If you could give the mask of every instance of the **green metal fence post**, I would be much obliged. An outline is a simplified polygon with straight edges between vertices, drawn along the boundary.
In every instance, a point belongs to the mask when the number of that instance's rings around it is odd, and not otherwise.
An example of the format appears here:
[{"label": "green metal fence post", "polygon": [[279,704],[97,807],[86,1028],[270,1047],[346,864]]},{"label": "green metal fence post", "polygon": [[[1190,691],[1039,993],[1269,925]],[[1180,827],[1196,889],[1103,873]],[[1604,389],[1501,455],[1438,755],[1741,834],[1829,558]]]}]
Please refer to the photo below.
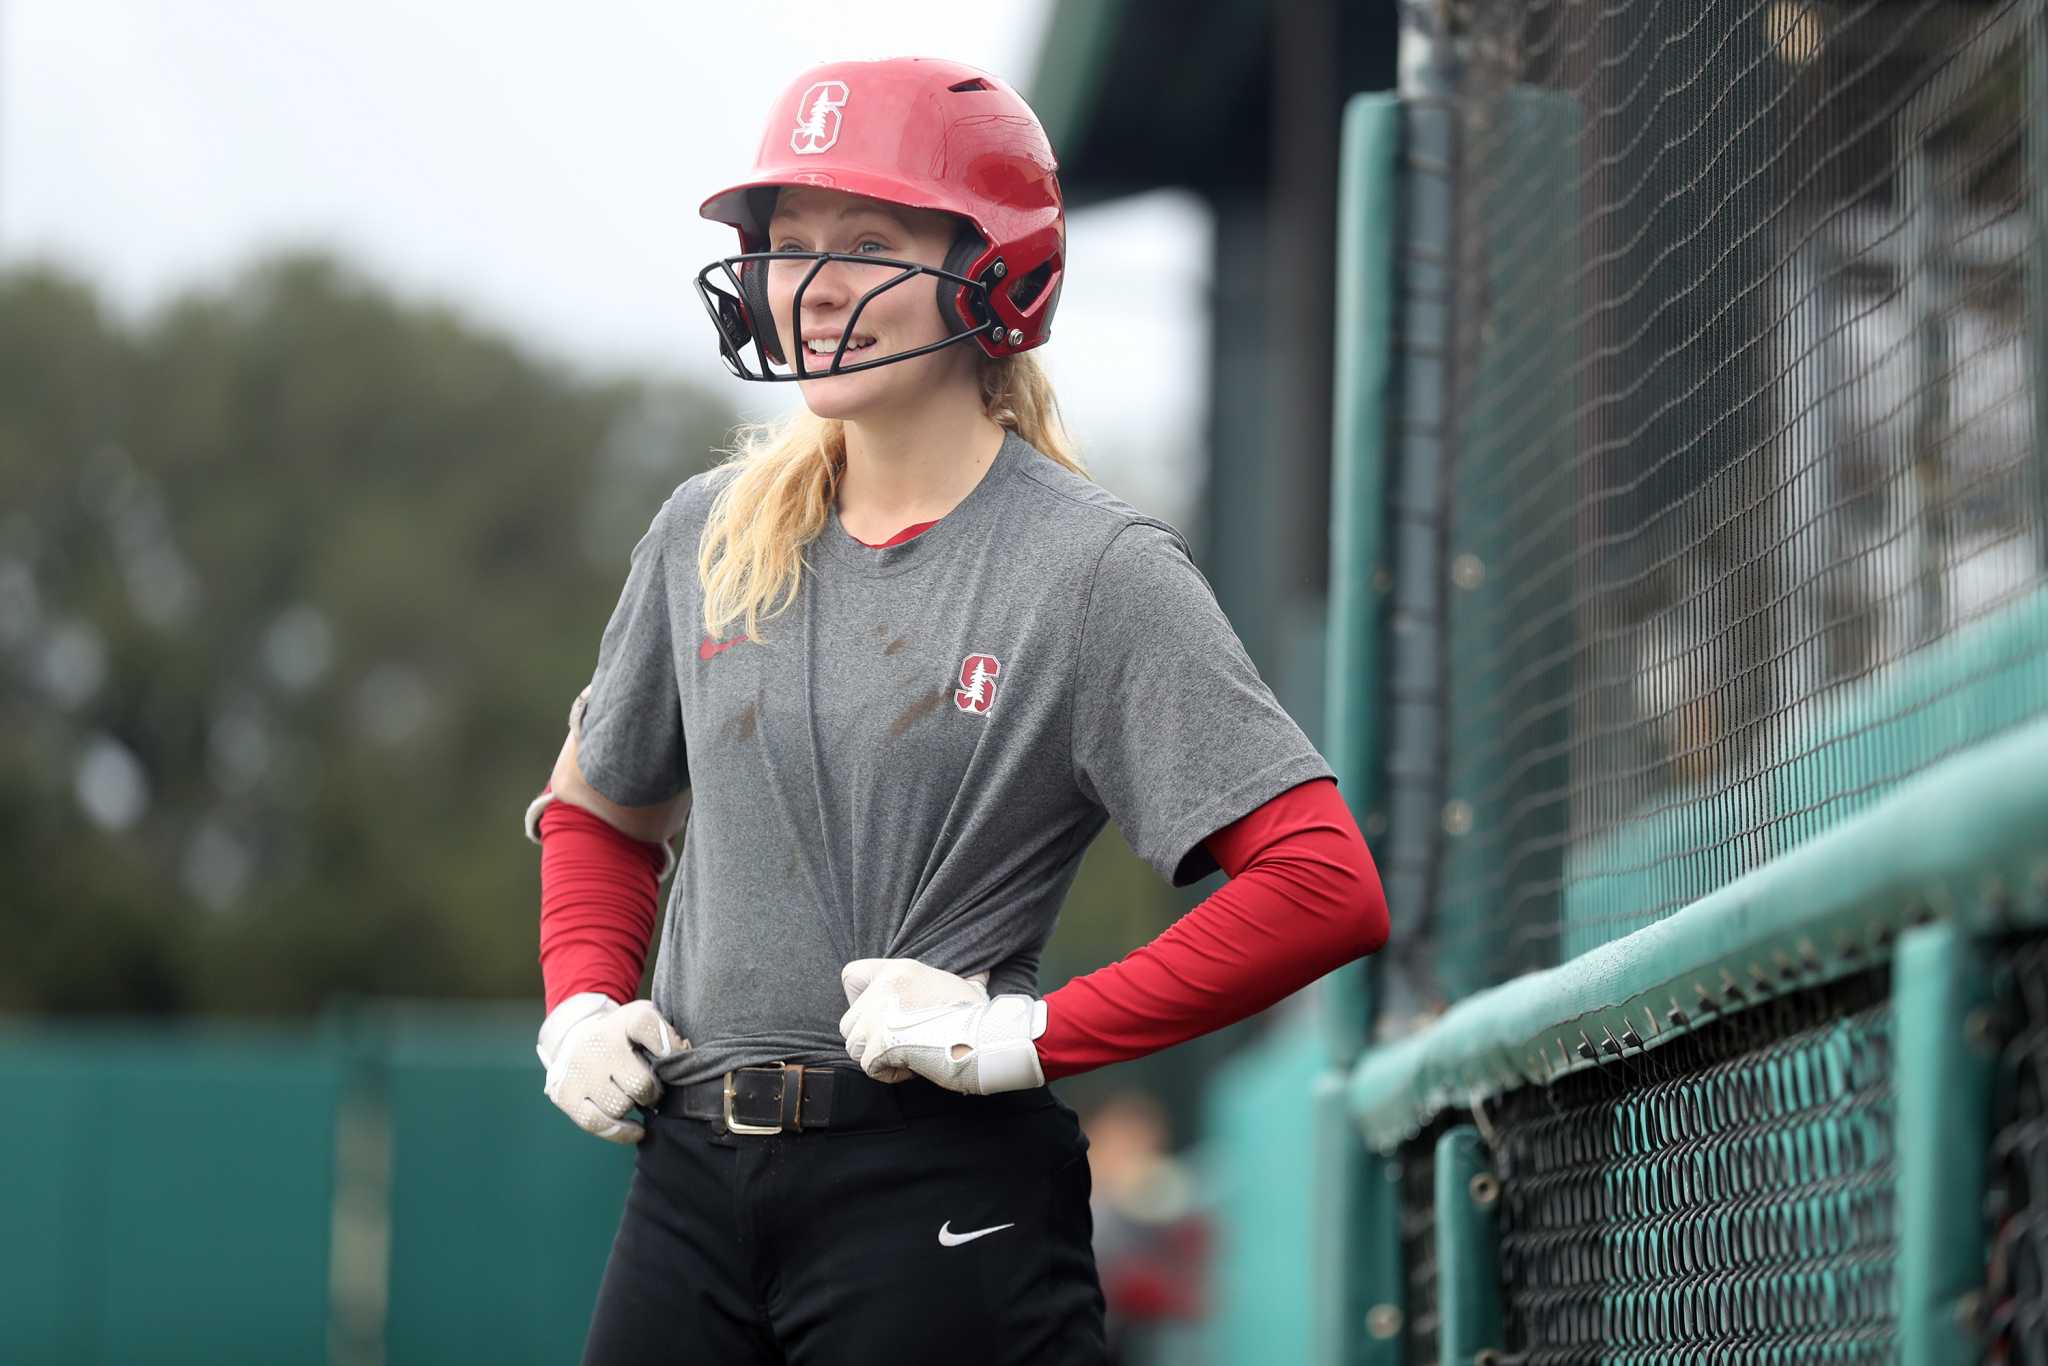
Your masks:
[{"label": "green metal fence post", "polygon": [[1314,1199],[1310,1207],[1312,1332],[1311,1361],[1334,1366],[1406,1366],[1399,1334],[1405,1313],[1405,1275],[1400,1235],[1398,1165],[1368,1151],[1349,1112],[1347,1075],[1328,1070],[1314,1083]]},{"label": "green metal fence post", "polygon": [[1446,1131],[1435,1149],[1435,1213],[1439,1274],[1439,1366],[1498,1366],[1504,1337],[1496,1224],[1501,1188],[1479,1133],[1469,1126]]},{"label": "green metal fence post", "polygon": [[[2036,413],[2048,413],[2048,195],[2039,187],[2048,186],[2048,26],[2034,21],[2026,29],[2025,123],[2021,140],[2027,159],[2027,183],[2035,188],[2026,198],[2028,221],[2027,312],[2031,358],[2031,395]],[[2048,455],[2036,441],[2032,471],[2035,516],[2043,530],[2036,536],[2036,563],[2048,570]]]},{"label": "green metal fence post", "polygon": [[383,1341],[390,1286],[388,1251],[391,1211],[389,1123],[386,1102],[387,1020],[374,1004],[350,995],[331,1000],[318,1025],[324,1049],[335,1061],[338,1077],[333,1143],[334,1168],[330,1239],[327,1366],[380,1366],[386,1360]]},{"label": "green metal fence post", "polygon": [[[1356,1289],[1351,1304],[1360,1317],[1352,1323],[1353,1341],[1359,1344],[1351,1357],[1359,1366],[1406,1366],[1403,1334],[1412,1308],[1408,1302],[1408,1269],[1402,1242],[1401,1169],[1398,1161],[1367,1151],[1360,1165],[1360,1183],[1353,1263]],[[1339,1092],[1340,1103],[1348,1103],[1348,1082]]]},{"label": "green metal fence post", "polygon": [[[1399,99],[1386,93],[1354,96],[1345,110],[1340,158],[1329,620],[1326,693],[1329,758],[1351,811],[1371,841],[1379,827],[1380,693],[1384,686],[1383,611],[1386,445],[1394,393],[1394,250],[1399,223],[1397,178],[1402,116]],[[1341,1064],[1354,1060],[1368,1036],[1371,1007],[1368,968],[1362,961],[1340,970],[1320,983],[1321,1006],[1332,1058]]]},{"label": "green metal fence post", "polygon": [[1916,929],[1901,937],[1895,971],[1898,1209],[1898,1295],[1902,1356],[1905,1366],[1941,1366],[1978,1359],[1980,1348],[1972,1339],[1972,1303],[1985,1273],[1983,1210],[1997,1034],[1990,1013],[1990,977],[1982,949],[1951,923]]},{"label": "green metal fence post", "polygon": [[[1386,93],[1354,96],[1345,110],[1340,157],[1330,577],[1326,699],[1329,756],[1348,805],[1371,841],[1379,830],[1380,697],[1385,684],[1382,663],[1386,446],[1396,373],[1393,354],[1394,249],[1398,225],[1397,178],[1402,116],[1399,99]],[[1369,1038],[1372,1009],[1369,962],[1359,961],[1332,973],[1316,986],[1317,1003],[1330,1069],[1316,1082],[1314,1164],[1313,1359],[1325,1366],[1401,1366],[1398,1338],[1370,1332],[1368,1305],[1398,1304],[1401,1270],[1397,1200],[1382,1161],[1368,1155],[1346,1105],[1349,1069]]]}]

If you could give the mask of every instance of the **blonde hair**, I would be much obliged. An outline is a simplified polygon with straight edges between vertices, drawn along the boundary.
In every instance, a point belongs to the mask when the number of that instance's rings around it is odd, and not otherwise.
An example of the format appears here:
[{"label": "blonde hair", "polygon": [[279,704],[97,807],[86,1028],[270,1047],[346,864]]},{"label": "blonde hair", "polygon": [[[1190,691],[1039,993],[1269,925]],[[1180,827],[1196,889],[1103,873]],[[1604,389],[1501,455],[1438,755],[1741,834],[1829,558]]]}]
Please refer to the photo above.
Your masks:
[{"label": "blonde hair", "polygon": [[[778,616],[796,597],[804,567],[802,550],[825,529],[845,462],[844,426],[840,420],[820,418],[805,410],[781,421],[740,425],[720,477],[699,548],[699,574],[703,592],[705,629],[714,640],[722,637],[729,623],[742,619],[747,636],[762,640],[760,621]],[[1090,477],[1073,451],[1061,421],[1049,377],[1029,353],[1004,358],[976,357],[984,414],[1078,476]]]}]

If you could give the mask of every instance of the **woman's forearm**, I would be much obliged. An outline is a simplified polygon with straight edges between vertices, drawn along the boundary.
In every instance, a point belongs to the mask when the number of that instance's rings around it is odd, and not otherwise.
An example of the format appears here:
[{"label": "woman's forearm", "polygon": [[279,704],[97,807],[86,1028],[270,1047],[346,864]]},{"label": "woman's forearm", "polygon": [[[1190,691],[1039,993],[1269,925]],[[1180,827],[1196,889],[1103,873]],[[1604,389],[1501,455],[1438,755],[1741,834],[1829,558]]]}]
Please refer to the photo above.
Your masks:
[{"label": "woman's forearm", "polygon": [[1048,1081],[1142,1056],[1231,1024],[1266,1008],[1336,968],[1383,947],[1389,930],[1386,903],[1370,853],[1333,780],[1320,779],[1292,789],[1204,841],[1231,880],[1156,938],[1115,963],[1071,981],[1047,996],[1047,1029],[1036,1041],[1041,1066]]},{"label": "woman's forearm", "polygon": [[547,1011],[576,992],[596,992],[623,1003],[636,997],[658,914],[658,881],[668,856],[663,846],[636,840],[580,806],[556,800],[541,813],[538,828],[541,844],[539,953]]}]

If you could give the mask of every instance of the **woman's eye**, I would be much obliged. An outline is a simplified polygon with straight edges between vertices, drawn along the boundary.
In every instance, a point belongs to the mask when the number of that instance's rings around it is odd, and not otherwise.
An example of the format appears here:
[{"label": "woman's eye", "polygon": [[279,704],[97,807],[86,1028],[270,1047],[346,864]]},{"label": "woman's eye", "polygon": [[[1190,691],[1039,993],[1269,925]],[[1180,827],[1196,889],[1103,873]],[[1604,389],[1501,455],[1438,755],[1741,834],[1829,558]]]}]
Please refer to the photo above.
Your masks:
[{"label": "woman's eye", "polygon": [[[876,253],[886,253],[888,249],[887,244],[877,240],[869,239],[861,242],[856,248],[856,252],[862,252],[874,247]],[[786,240],[774,246],[772,250],[779,252],[800,251],[805,249],[801,244],[793,240]]]}]

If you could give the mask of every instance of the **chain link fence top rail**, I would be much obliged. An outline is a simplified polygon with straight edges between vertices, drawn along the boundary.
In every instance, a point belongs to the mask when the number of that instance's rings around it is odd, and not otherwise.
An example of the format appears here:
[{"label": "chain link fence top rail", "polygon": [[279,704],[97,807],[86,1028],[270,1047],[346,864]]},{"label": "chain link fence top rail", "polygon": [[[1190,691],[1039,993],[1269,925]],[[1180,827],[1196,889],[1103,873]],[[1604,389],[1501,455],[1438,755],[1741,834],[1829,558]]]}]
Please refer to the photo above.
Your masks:
[{"label": "chain link fence top rail", "polygon": [[1448,298],[1406,303],[1402,363],[1429,380],[1408,390],[1405,423],[1427,418],[1432,478],[1394,471],[1393,517],[1434,519],[1434,584],[1411,600],[1435,611],[1444,697],[1426,922],[1395,948],[1389,1008],[1428,1011],[1479,986],[1567,959],[1663,917],[1832,825],[1938,760],[2048,711],[2048,610],[2034,392],[2043,360],[2038,194],[2048,60],[2042,2],[1826,4],[1750,0],[1456,0],[1434,7],[1435,88],[1413,93],[1405,159],[1407,267],[1447,261]]}]

